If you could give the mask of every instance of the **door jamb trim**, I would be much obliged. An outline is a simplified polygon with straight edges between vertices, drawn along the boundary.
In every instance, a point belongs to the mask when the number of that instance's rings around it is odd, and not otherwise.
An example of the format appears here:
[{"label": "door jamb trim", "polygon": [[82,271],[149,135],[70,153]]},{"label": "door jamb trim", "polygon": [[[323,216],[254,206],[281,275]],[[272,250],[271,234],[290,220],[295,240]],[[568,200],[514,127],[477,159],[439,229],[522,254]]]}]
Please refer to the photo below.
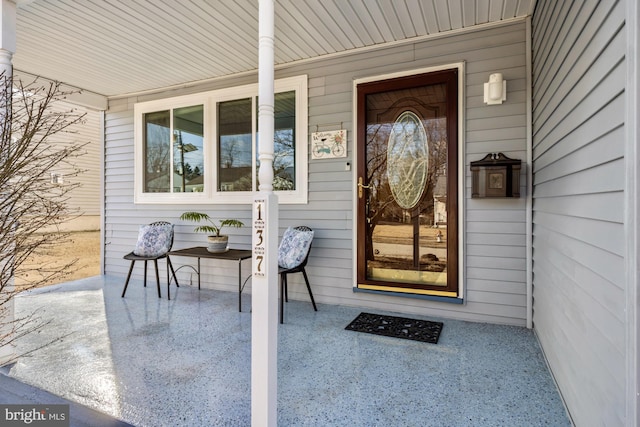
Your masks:
[{"label": "door jamb trim", "polygon": [[[459,299],[461,304],[466,295],[466,289],[465,260],[466,256],[465,245],[466,223],[464,214],[466,205],[465,186],[466,145],[465,140],[466,107],[465,84],[466,77],[465,70],[466,61],[462,61],[408,70],[379,75],[375,75],[354,79],[352,88],[352,120],[353,126],[357,126],[357,86],[360,84],[421,74],[456,68],[458,69],[458,206],[458,297],[445,297],[451,299]],[[352,129],[353,140],[352,165],[352,242],[352,273],[354,280],[357,276],[357,212],[358,204],[356,180],[358,168],[358,152],[357,129]],[[378,292],[390,293],[386,291],[372,291],[366,290],[366,292]],[[418,294],[412,294],[418,297],[423,296]],[[402,297],[408,295],[401,292]]]}]

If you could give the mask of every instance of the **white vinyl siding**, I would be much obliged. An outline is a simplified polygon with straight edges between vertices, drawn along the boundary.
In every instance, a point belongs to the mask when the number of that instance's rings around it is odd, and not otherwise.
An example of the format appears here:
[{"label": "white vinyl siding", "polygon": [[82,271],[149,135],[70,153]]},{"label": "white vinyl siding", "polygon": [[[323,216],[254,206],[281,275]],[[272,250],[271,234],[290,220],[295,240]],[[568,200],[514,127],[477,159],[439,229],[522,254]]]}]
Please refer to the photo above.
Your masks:
[{"label": "white vinyl siding", "polygon": [[102,112],[91,110],[86,110],[86,114],[82,123],[70,131],[77,132],[73,138],[80,143],[86,143],[83,149],[83,154],[78,160],[78,166],[83,169],[83,173],[79,175],[80,186],[72,191],[70,202],[71,205],[79,208],[83,215],[100,216],[101,204],[101,175],[102,149],[102,140],[101,136],[102,128]]},{"label": "white vinyl siding", "polygon": [[[307,269],[314,295],[319,303],[341,304],[433,316],[525,326],[526,322],[526,281],[525,166],[521,178],[521,199],[501,200],[471,200],[470,162],[480,159],[490,152],[501,152],[510,157],[526,160],[526,37],[525,21],[411,44],[401,44],[349,55],[330,57],[277,68],[276,79],[308,74],[308,132],[347,129],[347,158],[314,160],[308,155],[308,203],[303,205],[281,205],[280,210],[280,233],[289,226],[306,224],[316,231]],[[460,203],[464,203],[466,224],[461,224],[465,243],[460,249],[464,266],[464,305],[352,291],[355,284],[354,257],[354,190],[357,177],[354,161],[353,80],[465,61],[464,150],[463,193]],[[126,276],[128,265],[122,258],[134,245],[138,225],[163,219],[177,223],[174,249],[204,244],[205,236],[192,233],[193,226],[177,219],[187,207],[164,205],[144,206],[133,203],[133,103],[224,88],[255,82],[256,75],[212,82],[184,90],[111,101],[106,121],[106,200],[105,261],[107,274]],[[237,270],[236,266],[204,260],[202,282],[207,287],[235,292]],[[488,106],[483,103],[483,85],[494,72],[502,72],[507,82],[507,102],[501,105]],[[236,217],[247,224],[251,222],[250,205],[187,205],[190,210],[203,210],[213,216]],[[231,246],[250,250],[250,227],[229,230]],[[308,295],[303,281],[292,275],[289,286],[290,298],[308,301]],[[190,275],[182,269],[178,279],[188,281]],[[142,269],[134,269],[134,275],[141,279]],[[173,264],[182,264],[190,261],[176,258]],[[346,170],[345,162],[351,162],[351,170]]]},{"label": "white vinyl siding", "polygon": [[624,2],[561,2],[539,0],[533,20],[533,140],[534,208],[533,217],[534,327],[569,410],[576,425],[625,425],[625,285],[625,248],[624,214],[625,166],[625,32]]},{"label": "white vinyl siding", "polygon": [[96,230],[100,229],[101,193],[102,134],[102,112],[89,109],[66,102],[57,100],[50,107],[62,113],[66,113],[73,110],[73,115],[84,115],[82,120],[50,138],[51,143],[60,147],[70,144],[82,145],[79,156],[68,159],[71,164],[82,172],[75,176],[71,175],[72,167],[60,164],[50,172],[62,178],[62,185],[73,184],[80,184],[68,193],[67,205],[71,218],[61,226],[64,230],[75,231]]}]

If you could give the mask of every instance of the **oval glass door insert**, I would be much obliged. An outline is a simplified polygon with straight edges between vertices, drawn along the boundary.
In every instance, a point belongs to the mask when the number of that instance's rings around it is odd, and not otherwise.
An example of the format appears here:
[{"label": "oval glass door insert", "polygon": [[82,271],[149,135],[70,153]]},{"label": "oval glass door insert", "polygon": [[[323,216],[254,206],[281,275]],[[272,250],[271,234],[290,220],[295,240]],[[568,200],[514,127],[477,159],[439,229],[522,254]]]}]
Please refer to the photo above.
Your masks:
[{"label": "oval glass door insert", "polygon": [[405,111],[395,120],[390,133],[387,150],[387,173],[389,184],[392,194],[398,205],[404,209],[410,209],[416,206],[422,197],[426,185],[428,170],[428,144],[426,131],[419,117],[411,111]]}]

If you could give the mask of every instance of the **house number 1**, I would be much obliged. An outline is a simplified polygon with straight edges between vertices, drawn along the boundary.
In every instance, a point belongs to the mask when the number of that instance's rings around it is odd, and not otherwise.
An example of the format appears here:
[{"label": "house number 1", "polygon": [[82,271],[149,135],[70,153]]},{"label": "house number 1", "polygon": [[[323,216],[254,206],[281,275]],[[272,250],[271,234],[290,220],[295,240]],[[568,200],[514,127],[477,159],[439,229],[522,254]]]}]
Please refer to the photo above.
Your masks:
[{"label": "house number 1", "polygon": [[253,227],[253,255],[254,259],[253,266],[253,276],[265,277],[266,263],[264,263],[265,249],[265,220],[264,216],[265,212],[264,208],[265,200],[255,200],[254,205],[256,217],[255,216]]}]

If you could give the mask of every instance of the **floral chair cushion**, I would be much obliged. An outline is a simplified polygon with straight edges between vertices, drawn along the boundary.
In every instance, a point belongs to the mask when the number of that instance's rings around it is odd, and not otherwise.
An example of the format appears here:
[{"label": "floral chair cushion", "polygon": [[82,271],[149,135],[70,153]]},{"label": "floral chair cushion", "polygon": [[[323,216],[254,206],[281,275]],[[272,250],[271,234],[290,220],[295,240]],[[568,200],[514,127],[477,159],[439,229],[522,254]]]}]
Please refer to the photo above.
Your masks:
[{"label": "floral chair cushion", "polygon": [[136,246],[134,250],[134,254],[139,256],[154,257],[162,255],[166,253],[171,249],[173,233],[173,224],[163,224],[161,225],[146,225],[140,226]]},{"label": "floral chair cushion", "polygon": [[299,230],[289,227],[285,232],[279,247],[278,256],[278,263],[280,267],[291,269],[300,265],[304,260],[310,248],[313,239],[314,233],[312,230],[307,231]]}]

